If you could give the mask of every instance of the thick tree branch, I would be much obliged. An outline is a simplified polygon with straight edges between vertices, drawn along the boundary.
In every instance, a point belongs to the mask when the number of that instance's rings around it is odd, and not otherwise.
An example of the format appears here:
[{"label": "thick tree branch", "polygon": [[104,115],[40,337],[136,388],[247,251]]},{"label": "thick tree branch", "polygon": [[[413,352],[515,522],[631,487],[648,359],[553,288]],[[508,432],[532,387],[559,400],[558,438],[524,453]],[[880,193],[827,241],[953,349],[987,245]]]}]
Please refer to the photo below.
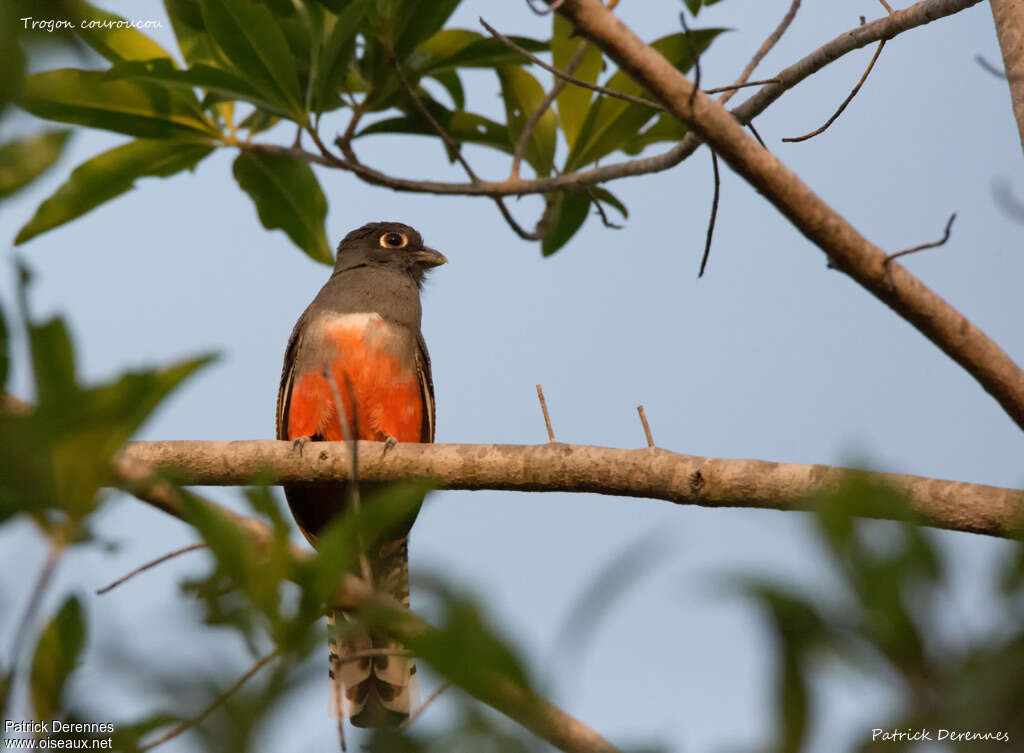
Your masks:
[{"label": "thick tree branch", "polygon": [[[597,0],[566,0],[559,9],[584,36],[588,37],[682,121],[783,214],[802,233],[826,253],[832,266],[845,272],[910,323],[970,373],[1020,427],[1024,429],[1024,372],[1002,349],[971,322],[899,264],[886,262],[886,253],[861,235],[847,220],[827,204],[774,155],[751,138],[733,116],[712,99],[698,92],[693,98],[694,86],[660,54],[641,40]],[[947,9],[972,4],[971,0],[946,0],[933,5]],[[887,16],[886,21],[899,23],[914,8]]]},{"label": "thick tree branch", "polygon": [[[460,183],[402,178],[387,174],[351,159],[342,159],[330,154],[318,154],[298,148],[267,144],[241,142],[235,145],[244,150],[284,154],[309,162],[350,171],[365,182],[403,192],[449,195],[504,196],[534,194],[598,184],[618,179],[664,171],[682,162],[700,146],[702,140],[691,132],[683,140],[661,155],[635,159],[581,171],[542,178]],[[797,84],[847,53],[883,39],[890,39],[906,31],[973,6],[982,0],[924,0],[904,10],[845,32],[786,69],[744,103],[732,111],[738,122],[746,125]]]},{"label": "thick tree branch", "polygon": [[[554,746],[567,753],[621,753],[618,749],[589,727],[544,699],[496,673],[486,691],[474,694],[478,699],[505,714]],[[187,522],[182,494],[177,488],[159,479],[158,474],[169,467],[152,465],[133,451],[134,444],[129,446],[118,462],[115,470],[119,487],[171,515]],[[339,575],[339,589],[334,599],[336,605],[354,610],[378,604],[403,611],[403,618],[394,628],[399,638],[433,632],[434,628],[389,598],[376,593],[365,581],[349,573]],[[240,515],[212,501],[197,498],[198,502],[236,525],[259,546],[266,546],[274,540],[274,531],[262,521]],[[216,445],[251,445],[258,450],[264,444],[288,446],[286,451],[303,460],[298,452],[292,453],[291,442],[210,443]],[[313,554],[303,546],[291,542],[291,554],[300,561],[310,558]],[[304,453],[306,462],[313,462],[321,456],[319,443],[310,443]],[[209,471],[213,465],[233,462],[232,458],[218,452],[217,457],[208,456],[204,465]],[[349,469],[348,448],[345,442],[327,444],[344,446],[342,463]],[[151,449],[159,449],[164,443],[141,443]],[[367,457],[358,453],[360,469],[367,464]],[[380,443],[369,443],[364,452],[371,449],[379,451]],[[206,443],[184,442],[191,449]],[[257,467],[265,465],[257,460]],[[226,472],[229,466],[221,466]]]},{"label": "thick tree branch", "polygon": [[1016,121],[1021,138],[1022,148],[1024,148],[1024,4],[1018,0],[991,0],[991,6],[1004,64],[1004,68],[1008,82]]},{"label": "thick tree branch", "polygon": [[[425,445],[401,443],[383,456],[378,442],[359,447],[359,478],[370,482],[417,477],[431,478],[447,489],[584,492],[650,498],[709,507],[740,507],[786,510],[808,510],[813,503],[809,495],[837,487],[851,471],[829,466],[718,459],[679,454],[658,448],[631,450],[551,443],[534,446],[508,445]],[[256,440],[232,442],[191,441],[135,442],[126,446],[119,467],[139,466],[172,473],[186,485],[243,485],[255,478],[280,482],[346,479],[349,472],[348,450],[343,442],[310,442],[301,454],[285,441]],[[872,472],[871,478],[904,491],[921,522],[935,527],[1000,536],[1012,535],[1024,520],[1024,491],[898,474]]]}]

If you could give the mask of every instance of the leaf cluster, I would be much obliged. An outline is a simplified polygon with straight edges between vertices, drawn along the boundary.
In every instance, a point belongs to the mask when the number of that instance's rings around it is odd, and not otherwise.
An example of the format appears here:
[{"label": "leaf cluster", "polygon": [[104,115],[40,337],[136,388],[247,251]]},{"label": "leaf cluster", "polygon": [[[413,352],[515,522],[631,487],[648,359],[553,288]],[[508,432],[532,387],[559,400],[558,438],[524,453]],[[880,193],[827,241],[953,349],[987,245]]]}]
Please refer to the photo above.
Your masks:
[{"label": "leaf cluster", "polygon": [[[193,169],[217,148],[239,148],[232,172],[240,187],[252,198],[263,226],[281,230],[311,258],[329,264],[332,257],[324,226],[328,202],[310,165],[310,154],[283,144],[256,144],[254,138],[270,130],[297,146],[305,133],[324,151],[325,119],[345,111],[349,120],[340,144],[347,160],[353,158],[352,142],[377,133],[427,135],[443,144],[451,161],[464,143],[512,154],[533,116],[522,157],[538,177],[578,171],[617,151],[632,155],[659,141],[679,141],[687,130],[664,112],[569,85],[537,116],[546,92],[526,58],[500,41],[471,30],[444,27],[461,0],[165,0],[180,60],[136,28],[100,25],[77,30],[77,40],[110,63],[106,70],[58,69],[32,74],[17,87],[17,104],[40,118],[121,133],[135,139],[83,162],[20,230],[14,242],[21,243],[72,220],[132,188],[141,177],[166,177]],[[540,226],[546,256],[560,249],[583,224],[593,203],[607,204],[626,217],[626,207],[606,189],[584,188],[552,192],[545,197],[548,209]],[[67,132],[48,132],[0,147],[0,155],[20,155],[8,170],[0,169],[0,197],[41,173],[58,155]],[[474,68],[494,71],[504,105],[504,123],[469,109],[462,75]],[[670,33],[651,44],[684,73],[722,29]],[[529,53],[549,53],[556,67],[567,67],[580,42],[564,19],[554,14],[551,39],[510,38]],[[606,64],[599,49],[588,44],[574,76],[591,84],[601,79]],[[56,17],[118,21],[117,17],[80,0],[63,0]],[[614,71],[600,83],[609,89],[639,96],[645,93],[624,71]],[[559,140],[567,150],[559,159]]]}]

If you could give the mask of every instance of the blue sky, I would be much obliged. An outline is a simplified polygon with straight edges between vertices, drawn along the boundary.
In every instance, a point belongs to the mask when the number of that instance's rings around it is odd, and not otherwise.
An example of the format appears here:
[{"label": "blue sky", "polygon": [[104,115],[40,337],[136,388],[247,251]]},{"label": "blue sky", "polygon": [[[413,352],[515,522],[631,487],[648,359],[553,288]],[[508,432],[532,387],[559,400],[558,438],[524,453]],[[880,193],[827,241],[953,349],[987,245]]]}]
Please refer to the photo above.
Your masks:
[{"label": "blue sky", "polygon": [[[329,201],[328,232],[332,242],[368,220],[393,219],[410,223],[451,260],[427,281],[423,325],[434,363],[439,442],[536,443],[547,439],[533,386],[542,382],[560,441],[623,447],[644,446],[635,406],[644,403],[658,445],[696,455],[830,464],[861,463],[878,469],[1019,487],[1023,434],[966,373],[855,283],[825,266],[825,257],[724,166],[722,201],[708,273],[696,280],[711,195],[711,160],[703,150],[670,172],[610,184],[631,210],[623,230],[604,229],[595,218],[553,259],[513,235],[487,200],[400,194],[367,185],[337,171],[317,171]],[[753,607],[708,592],[715,573],[751,572],[795,582],[824,597],[831,591],[806,515],[677,507],[667,503],[592,495],[440,492],[430,499],[412,534],[413,572],[440,574],[488,598],[495,622],[523,653],[556,702],[621,745],[660,743],[673,750],[750,749],[770,739],[772,644]],[[212,349],[223,357],[182,389],[147,426],[140,439],[272,438],[279,367],[289,330],[328,274],[277,232],[267,233],[231,176],[232,151],[223,149],[187,176],[143,180],[135,191],[18,249],[36,272],[35,311],[68,315],[85,373],[91,379]],[[987,3],[966,11],[903,35],[889,43],[860,94],[827,133],[800,145],[779,142],[823,123],[861,75],[872,50],[850,54],[789,93],[755,122],[771,149],[873,242],[893,251],[938,238],[952,211],[959,215],[948,245],[908,257],[905,265],[1024,363],[1023,226],[1001,213],[992,196],[993,180],[1019,176],[1021,153],[1006,86],[972,59],[1001,60]],[[131,635],[130,651],[201,669],[212,658],[246,667],[244,647],[196,627],[196,608],[179,598],[176,582],[207,567],[200,553],[176,561],[101,599],[86,595],[95,647],[119,630]],[[80,553],[64,561],[55,593],[88,593],[141,562],[194,539],[186,527],[128,498],[117,498],[95,527],[123,545],[117,554]],[[575,600],[616,553],[654,531],[667,554],[597,626],[582,657],[554,653],[556,637]],[[978,632],[992,623],[986,567],[1006,546],[969,534],[935,533],[957,573],[940,630],[953,636]],[[707,85],[730,83],[789,3],[729,0],[702,12],[699,26],[731,26],[702,60]],[[887,693],[869,678],[841,673],[824,682],[815,750],[835,750],[887,719]],[[765,78],[877,11],[873,3],[805,3],[789,33],[754,74]],[[369,137],[356,145],[363,160],[396,175],[460,179],[438,144],[422,137]],[[324,680],[309,683],[266,731],[266,750],[297,750],[332,740]],[[78,162],[123,140],[115,135],[81,131],[55,170],[2,208],[0,232],[5,244]],[[45,547],[29,525],[0,531],[0,596],[5,604],[21,604],[24,580],[40,566]],[[504,31],[546,37],[550,20],[535,17],[524,4],[466,0],[449,25],[479,30],[478,15]],[[617,12],[646,40],[677,29],[679,2],[627,2]],[[145,703],[87,660],[76,682],[98,704],[130,715]],[[496,116],[503,111],[494,75],[480,72],[466,77],[470,108]],[[164,18],[161,3],[125,0],[100,4],[135,19]],[[509,167],[503,157],[467,148],[479,174],[500,179]],[[0,294],[9,311],[13,286],[10,249],[0,270]],[[522,221],[535,220],[538,199],[511,202]],[[15,392],[29,397],[24,360],[15,373]],[[35,126],[24,116],[5,124],[6,135]],[[13,629],[10,609],[0,615],[0,643]],[[208,490],[212,497],[237,506],[237,491]],[[446,712],[440,703],[422,722],[436,724]],[[164,750],[189,750],[185,739]]]}]

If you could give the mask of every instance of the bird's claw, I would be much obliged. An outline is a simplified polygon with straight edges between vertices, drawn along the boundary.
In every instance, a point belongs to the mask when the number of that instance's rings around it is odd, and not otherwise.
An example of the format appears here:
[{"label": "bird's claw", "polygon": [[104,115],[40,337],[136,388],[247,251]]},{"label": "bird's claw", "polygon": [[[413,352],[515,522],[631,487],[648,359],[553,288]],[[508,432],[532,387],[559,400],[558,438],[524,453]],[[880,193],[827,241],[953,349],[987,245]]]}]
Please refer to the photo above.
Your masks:
[{"label": "bird's claw", "polygon": [[297,450],[301,458],[304,448],[307,443],[311,441],[311,437],[307,436],[302,436],[294,439],[292,444],[293,450]]},{"label": "bird's claw", "polygon": [[392,436],[388,436],[384,442],[384,446],[382,454],[382,457],[386,456],[387,452],[394,448],[398,444],[398,440]]}]

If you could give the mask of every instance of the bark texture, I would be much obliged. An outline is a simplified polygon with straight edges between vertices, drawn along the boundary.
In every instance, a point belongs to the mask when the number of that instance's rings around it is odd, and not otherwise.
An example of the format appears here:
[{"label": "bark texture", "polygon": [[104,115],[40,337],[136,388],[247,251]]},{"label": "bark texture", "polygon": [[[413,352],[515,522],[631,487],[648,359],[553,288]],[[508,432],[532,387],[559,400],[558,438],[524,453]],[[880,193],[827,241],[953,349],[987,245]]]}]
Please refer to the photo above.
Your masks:
[{"label": "bark texture", "polygon": [[[368,482],[427,477],[447,489],[582,492],[650,498],[709,507],[738,507],[784,510],[812,510],[814,494],[837,488],[852,471],[829,466],[709,458],[680,454],[657,448],[633,450],[551,443],[540,445],[443,445],[399,444],[384,455],[381,443],[360,442],[358,477]],[[136,442],[127,445],[119,462],[126,468],[142,467],[171,473],[185,485],[244,485],[255,479],[280,483],[308,480],[346,480],[351,466],[345,442],[309,442],[300,454],[288,441],[252,440],[232,442],[198,441]],[[905,492],[920,522],[934,527],[1006,537],[1014,535],[1024,520],[1024,491],[900,474],[870,472],[869,477]]]}]

